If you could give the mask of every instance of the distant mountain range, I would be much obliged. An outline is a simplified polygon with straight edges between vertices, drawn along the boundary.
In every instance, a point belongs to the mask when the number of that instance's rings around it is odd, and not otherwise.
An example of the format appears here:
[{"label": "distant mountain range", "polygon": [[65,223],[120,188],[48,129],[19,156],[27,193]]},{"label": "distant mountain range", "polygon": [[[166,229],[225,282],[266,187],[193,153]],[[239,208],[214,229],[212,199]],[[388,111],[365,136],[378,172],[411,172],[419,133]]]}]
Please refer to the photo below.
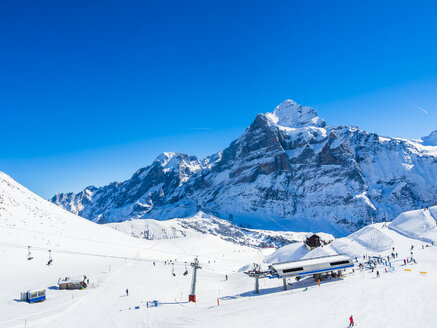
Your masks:
[{"label": "distant mountain range", "polygon": [[314,109],[300,105],[291,100],[285,100],[270,113],[259,114],[243,134],[222,151],[203,159],[181,153],[163,153],[150,165],[135,172],[131,178],[122,182],[115,182],[103,187],[89,186],[79,193],[57,193],[50,201],[76,214],[98,223],[116,222],[142,218],[166,219],[191,216],[201,210],[244,226],[256,228],[301,231],[323,231],[339,235],[344,235],[374,221],[394,219],[400,212],[437,204],[437,130],[421,140],[382,137],[353,126],[329,126],[319,117]]}]

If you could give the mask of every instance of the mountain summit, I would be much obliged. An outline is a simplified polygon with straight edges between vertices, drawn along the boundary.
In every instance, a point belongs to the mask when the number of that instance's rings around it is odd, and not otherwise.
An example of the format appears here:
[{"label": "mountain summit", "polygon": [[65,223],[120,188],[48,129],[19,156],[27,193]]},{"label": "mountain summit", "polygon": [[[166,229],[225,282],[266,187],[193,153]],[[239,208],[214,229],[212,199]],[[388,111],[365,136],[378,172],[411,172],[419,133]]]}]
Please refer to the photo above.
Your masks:
[{"label": "mountain summit", "polygon": [[52,202],[74,213],[99,223],[123,221],[135,218],[166,219],[193,215],[200,210],[242,225],[268,229],[287,229],[295,231],[324,231],[340,236],[356,230],[373,221],[394,219],[401,212],[435,204],[437,197],[437,147],[423,147],[422,142],[402,139],[381,137],[352,126],[327,126],[312,108],[299,105],[291,100],[285,100],[270,113],[259,114],[248,128],[223,151],[201,160],[189,155],[176,153],[162,153],[150,166],[140,169],[128,180],[110,184],[100,188],[90,187],[77,194],[72,193],[58,194],[51,198]]},{"label": "mountain summit", "polygon": [[285,127],[296,128],[310,126],[322,127],[326,126],[326,122],[322,119],[318,117],[317,112],[313,108],[300,105],[293,101],[294,100],[287,99],[277,106],[273,112],[265,114],[268,119],[274,124]]},{"label": "mountain summit", "polygon": [[424,145],[429,146],[437,146],[437,130],[434,130],[434,131],[430,133],[431,134],[425,137],[422,137],[423,143]]}]

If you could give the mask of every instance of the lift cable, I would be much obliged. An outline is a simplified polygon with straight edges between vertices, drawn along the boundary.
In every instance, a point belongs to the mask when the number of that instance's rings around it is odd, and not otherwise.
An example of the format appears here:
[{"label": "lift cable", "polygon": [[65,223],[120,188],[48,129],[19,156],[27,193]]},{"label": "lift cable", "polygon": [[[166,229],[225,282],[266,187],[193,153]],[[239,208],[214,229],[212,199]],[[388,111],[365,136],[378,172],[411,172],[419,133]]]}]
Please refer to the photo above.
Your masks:
[{"label": "lift cable", "polygon": [[[66,235],[61,235],[53,233],[48,233],[40,231],[28,229],[0,225],[0,228],[5,228],[13,230],[18,230],[32,232],[41,234],[46,235],[52,235],[58,237],[62,237],[79,240],[92,242],[100,244],[112,245],[117,246],[121,246],[142,251],[150,251],[164,253],[170,253],[183,256],[187,257],[195,257],[199,254],[192,254],[184,252],[169,251],[154,249],[157,243],[157,240],[151,247],[137,247],[129,245],[104,241],[90,239],[70,236]],[[219,258],[211,256],[208,254],[201,254],[202,257],[221,261],[236,262],[233,260],[223,258]],[[186,259],[183,257],[181,257],[177,259]],[[177,246],[177,247],[183,251],[181,247]],[[38,249],[36,246],[34,249]],[[43,250],[49,250],[48,248]],[[124,256],[119,258],[125,258]]]},{"label": "lift cable", "polygon": [[[164,260],[154,259],[148,259],[136,257],[121,256],[115,255],[100,254],[84,252],[74,251],[68,250],[47,248],[43,247],[23,245],[17,244],[12,243],[0,242],[0,246],[15,248],[27,249],[29,250],[31,246],[33,250],[40,251],[49,251],[49,259],[50,264],[53,262],[52,253],[66,254],[71,255],[76,255],[91,256],[105,258],[123,259],[128,260],[133,260],[141,262],[160,262],[164,263]],[[233,272],[237,273],[239,272],[231,269],[229,269],[212,267],[212,266],[205,265],[205,267],[212,271]]]}]

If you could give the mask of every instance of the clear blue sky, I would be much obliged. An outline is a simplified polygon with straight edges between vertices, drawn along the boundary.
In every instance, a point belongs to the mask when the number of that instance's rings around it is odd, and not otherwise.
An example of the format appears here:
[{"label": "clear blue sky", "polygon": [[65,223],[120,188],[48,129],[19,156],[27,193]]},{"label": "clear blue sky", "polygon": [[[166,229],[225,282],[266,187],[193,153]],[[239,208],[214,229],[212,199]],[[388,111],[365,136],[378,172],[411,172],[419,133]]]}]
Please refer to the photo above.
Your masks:
[{"label": "clear blue sky", "polygon": [[[268,1],[91,1],[38,1],[2,0],[0,4],[0,109],[1,117],[0,140],[0,169],[46,199],[56,192],[77,191],[90,184],[99,185],[127,178],[138,168],[146,166],[162,151],[180,151],[203,157],[224,148],[250,124],[258,113],[270,111],[286,97],[313,107],[330,125],[351,124],[382,135],[416,138],[426,135],[437,128],[437,3],[433,1]],[[427,114],[415,106],[425,108]]]}]

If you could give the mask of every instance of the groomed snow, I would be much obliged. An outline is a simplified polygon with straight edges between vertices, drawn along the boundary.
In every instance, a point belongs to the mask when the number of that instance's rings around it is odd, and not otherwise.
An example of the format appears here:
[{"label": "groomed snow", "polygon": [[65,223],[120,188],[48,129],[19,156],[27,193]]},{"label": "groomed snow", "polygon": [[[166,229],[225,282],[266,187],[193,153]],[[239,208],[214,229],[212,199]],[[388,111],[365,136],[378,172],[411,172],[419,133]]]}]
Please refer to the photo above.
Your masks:
[{"label": "groomed snow", "polygon": [[418,210],[405,212],[399,215],[395,220],[390,223],[389,228],[399,233],[412,238],[418,239],[429,242],[437,242],[437,206],[433,206],[435,207],[426,208]]},{"label": "groomed snow", "polygon": [[[273,250],[242,246],[212,235],[194,232],[187,237],[155,240],[134,238],[125,233],[84,220],[53,205],[35,195],[4,174],[0,174],[0,260],[2,264],[0,298],[0,327],[100,328],[117,327],[221,327],[346,327],[351,313],[359,327],[434,327],[437,321],[434,287],[437,282],[437,248],[421,241],[389,229],[385,223],[379,223],[363,229],[348,237],[335,240],[328,245],[308,252],[301,242],[285,246],[272,254]],[[293,285],[291,290],[283,291],[281,279],[261,279],[261,295],[253,294],[254,281],[238,270],[244,266],[289,258],[310,258],[323,253],[335,254],[342,253],[361,259],[364,254],[388,256],[393,246],[400,257],[390,262],[394,269],[385,273],[384,266],[378,267],[382,278],[376,278],[375,273],[356,269],[343,279],[323,280],[320,288],[310,276],[298,282],[289,280]],[[187,303],[192,273],[184,277],[185,261],[190,261],[197,255],[203,268],[198,272],[197,303]],[[90,278],[91,288],[72,291],[55,289],[58,278],[68,276],[83,276]],[[17,300],[23,290],[47,288],[47,301],[31,305]],[[404,223],[404,232],[411,228],[410,236],[418,234],[420,225]],[[403,265],[403,259],[410,255],[411,244],[417,264]],[[408,214],[409,220],[422,220],[419,212]],[[47,267],[48,249],[52,249],[53,265]],[[159,307],[146,308],[147,301],[158,300]],[[27,262],[27,245],[31,245],[33,259]],[[170,259],[174,261],[174,277],[172,273],[173,265],[163,263]],[[435,216],[435,210],[431,209],[430,214]],[[124,293],[129,288],[129,297]]]}]

